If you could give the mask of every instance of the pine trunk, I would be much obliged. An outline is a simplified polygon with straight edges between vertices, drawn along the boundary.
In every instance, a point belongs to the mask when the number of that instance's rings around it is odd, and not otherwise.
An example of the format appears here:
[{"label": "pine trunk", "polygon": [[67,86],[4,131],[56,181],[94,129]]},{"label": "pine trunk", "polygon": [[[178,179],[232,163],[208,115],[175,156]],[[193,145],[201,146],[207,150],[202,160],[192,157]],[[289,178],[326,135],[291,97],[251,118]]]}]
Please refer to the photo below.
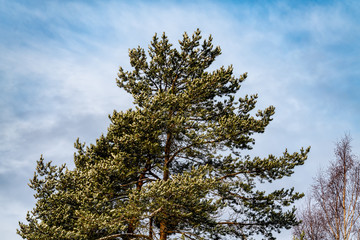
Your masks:
[{"label": "pine trunk", "polygon": [[160,240],[167,240],[167,227],[165,222],[163,220],[160,224]]}]

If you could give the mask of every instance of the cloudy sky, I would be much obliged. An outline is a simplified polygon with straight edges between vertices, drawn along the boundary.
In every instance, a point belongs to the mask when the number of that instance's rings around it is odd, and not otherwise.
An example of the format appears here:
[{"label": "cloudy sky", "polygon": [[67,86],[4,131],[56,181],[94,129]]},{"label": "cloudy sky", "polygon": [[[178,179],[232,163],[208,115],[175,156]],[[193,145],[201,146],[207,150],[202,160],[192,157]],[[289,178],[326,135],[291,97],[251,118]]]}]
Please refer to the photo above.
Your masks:
[{"label": "cloudy sky", "polygon": [[[277,183],[274,188],[295,186],[298,191],[308,192],[313,178],[320,168],[325,168],[333,157],[334,143],[346,133],[352,133],[354,153],[360,153],[360,6],[357,1],[286,1],[132,1],[50,1],[0,0],[0,217],[1,239],[11,240],[22,239],[14,233],[19,221],[24,221],[26,212],[34,206],[33,192],[26,185],[33,174],[37,161],[42,153],[46,159],[58,164],[67,163],[71,168],[74,150],[72,145],[78,137],[87,143],[92,143],[101,133],[105,133],[109,122],[107,117],[114,109],[125,110],[132,107],[132,98],[116,86],[115,79],[119,66],[129,69],[128,50],[139,45],[146,48],[154,33],[166,33],[175,45],[185,31],[191,33],[199,27],[205,37],[212,33],[215,44],[221,46],[223,53],[212,68],[232,64],[237,75],[247,71],[249,75],[238,95],[259,93],[258,108],[275,105],[276,111],[273,121],[264,134],[256,136],[257,142],[251,155],[265,156],[270,153],[280,155],[287,147],[290,152],[297,151],[302,147],[312,146],[307,164],[296,169],[293,176]],[[279,235],[279,239],[289,239],[289,231]]]}]

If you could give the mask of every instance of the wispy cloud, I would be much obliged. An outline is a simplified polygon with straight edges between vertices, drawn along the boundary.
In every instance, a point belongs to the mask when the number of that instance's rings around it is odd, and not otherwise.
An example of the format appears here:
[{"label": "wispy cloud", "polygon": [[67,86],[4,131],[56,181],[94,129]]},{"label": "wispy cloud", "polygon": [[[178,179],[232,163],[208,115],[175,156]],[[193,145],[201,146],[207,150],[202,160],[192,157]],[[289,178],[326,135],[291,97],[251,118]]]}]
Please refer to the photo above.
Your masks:
[{"label": "wispy cloud", "polygon": [[[269,153],[280,154],[286,147],[295,152],[302,146],[313,146],[308,163],[296,171],[295,177],[278,184],[285,186],[295,186],[299,191],[306,191],[318,167],[326,165],[332,154],[333,142],[345,132],[350,130],[357,146],[360,141],[359,115],[360,91],[359,30],[359,4],[355,1],[333,1],[292,3],[285,1],[275,1],[257,4],[252,1],[236,2],[204,1],[200,3],[159,1],[154,3],[142,1],[136,3],[81,1],[55,1],[47,2],[1,1],[0,18],[0,98],[0,150],[1,158],[0,167],[2,215],[0,229],[10,239],[21,239],[14,235],[18,220],[25,217],[24,209],[32,208],[33,200],[25,183],[32,175],[36,160],[43,152],[47,160],[53,160],[57,163],[71,162],[73,153],[73,142],[77,137],[88,142],[93,142],[108,126],[107,116],[113,109],[124,110],[131,107],[131,98],[114,84],[118,66],[129,68],[127,50],[139,45],[146,48],[154,33],[166,32],[175,45],[184,31],[191,33],[199,27],[205,35],[213,34],[215,44],[220,45],[223,53],[213,67],[233,64],[237,75],[249,71],[249,77],[238,95],[259,93],[259,109],[271,104],[276,106],[277,112],[272,123],[264,135],[258,136],[254,154],[263,156]],[[10,215],[6,209],[17,209],[16,214]]]}]

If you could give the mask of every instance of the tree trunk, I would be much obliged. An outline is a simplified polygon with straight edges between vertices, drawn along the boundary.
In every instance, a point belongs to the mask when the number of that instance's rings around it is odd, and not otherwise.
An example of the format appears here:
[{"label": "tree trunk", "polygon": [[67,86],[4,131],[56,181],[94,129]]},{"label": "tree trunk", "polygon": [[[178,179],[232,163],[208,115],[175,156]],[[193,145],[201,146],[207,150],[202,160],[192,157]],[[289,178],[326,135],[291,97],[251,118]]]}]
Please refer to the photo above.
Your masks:
[{"label": "tree trunk", "polygon": [[[170,161],[169,163],[170,157],[170,150],[172,134],[170,133],[168,133],[165,147],[165,154],[163,176],[163,180],[166,181],[169,179],[169,167]],[[160,240],[166,240],[167,238],[167,224],[165,218],[166,220],[166,215],[162,218],[164,219],[160,221]]]},{"label": "tree trunk", "polygon": [[161,221],[163,222],[160,222],[160,240],[167,240],[167,223],[166,225],[165,221]]}]

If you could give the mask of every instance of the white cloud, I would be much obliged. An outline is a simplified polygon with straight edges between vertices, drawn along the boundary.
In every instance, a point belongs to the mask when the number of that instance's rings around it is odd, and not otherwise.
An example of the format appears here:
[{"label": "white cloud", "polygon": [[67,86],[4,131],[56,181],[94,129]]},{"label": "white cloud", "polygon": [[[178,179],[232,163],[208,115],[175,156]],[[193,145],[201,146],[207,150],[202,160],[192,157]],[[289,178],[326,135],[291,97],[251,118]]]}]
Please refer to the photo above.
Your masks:
[{"label": "white cloud", "polygon": [[[249,71],[249,79],[244,84],[239,95],[259,93],[259,109],[271,104],[276,106],[277,112],[266,133],[258,137],[254,152],[263,156],[269,153],[280,154],[287,146],[291,152],[310,145],[312,149],[308,163],[297,170],[294,177],[278,184],[286,186],[296,185],[298,190],[306,191],[318,167],[326,165],[332,154],[333,142],[346,131],[351,131],[355,140],[360,141],[360,130],[349,117],[359,118],[358,113],[349,114],[353,110],[344,105],[340,110],[328,104],[325,99],[335,99],[334,102],[360,100],[351,96],[333,96],[323,89],[324,84],[332,91],[338,93],[338,83],[350,84],[346,78],[352,71],[355,78],[359,76],[357,56],[342,53],[342,49],[351,43],[358,47],[358,25],[342,4],[310,5],[295,9],[286,4],[270,4],[266,6],[232,5],[216,3],[186,4],[182,5],[165,2],[154,4],[143,2],[130,5],[116,2],[99,3],[93,6],[82,3],[69,3],[51,2],[39,9],[15,3],[9,5],[13,7],[12,15],[22,15],[26,20],[41,26],[29,26],[29,30],[8,34],[24,38],[17,45],[1,46],[0,69],[2,98],[0,104],[2,111],[0,127],[2,161],[0,165],[0,175],[9,176],[16,171],[25,179],[31,178],[35,161],[42,152],[47,159],[59,163],[71,161],[73,151],[72,146],[76,136],[91,142],[107,129],[107,115],[112,109],[125,110],[131,106],[131,98],[115,86],[115,79],[118,66],[129,68],[127,49],[139,46],[146,48],[154,33],[166,32],[175,45],[185,30],[191,34],[198,26],[203,32],[205,37],[211,33],[216,45],[221,45],[223,54],[214,66],[233,64],[237,75]],[[13,96],[19,91],[24,94],[23,99]],[[10,233],[8,239],[20,239]],[[346,114],[346,118],[341,118],[340,114]],[[9,231],[15,232],[9,225]],[[27,196],[29,203],[32,196]],[[0,222],[6,221],[1,217]]]}]

